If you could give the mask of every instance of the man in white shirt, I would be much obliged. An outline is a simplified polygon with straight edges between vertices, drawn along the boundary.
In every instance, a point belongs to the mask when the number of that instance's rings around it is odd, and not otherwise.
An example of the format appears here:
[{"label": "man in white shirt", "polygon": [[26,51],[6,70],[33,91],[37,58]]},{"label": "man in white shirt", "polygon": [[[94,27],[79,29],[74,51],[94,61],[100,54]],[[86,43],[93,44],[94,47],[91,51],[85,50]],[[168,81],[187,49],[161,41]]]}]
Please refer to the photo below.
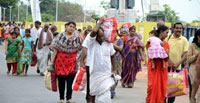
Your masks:
[{"label": "man in white shirt", "polygon": [[41,22],[39,21],[35,21],[35,27],[31,29],[31,36],[34,42],[34,43],[35,49],[37,44],[36,42],[40,34],[42,29],[41,26]]},{"label": "man in white shirt", "polygon": [[92,97],[91,102],[94,103],[111,103],[110,88],[114,83],[114,81],[112,77],[111,68],[112,65],[115,74],[116,74],[115,63],[115,57],[114,55],[115,51],[112,43],[110,43],[106,42],[104,36],[104,32],[102,28],[99,26],[103,23],[103,19],[102,18],[98,24],[97,24],[93,30],[87,37],[83,44],[83,47],[87,48],[87,58],[86,65],[89,66],[90,74],[90,93]]}]

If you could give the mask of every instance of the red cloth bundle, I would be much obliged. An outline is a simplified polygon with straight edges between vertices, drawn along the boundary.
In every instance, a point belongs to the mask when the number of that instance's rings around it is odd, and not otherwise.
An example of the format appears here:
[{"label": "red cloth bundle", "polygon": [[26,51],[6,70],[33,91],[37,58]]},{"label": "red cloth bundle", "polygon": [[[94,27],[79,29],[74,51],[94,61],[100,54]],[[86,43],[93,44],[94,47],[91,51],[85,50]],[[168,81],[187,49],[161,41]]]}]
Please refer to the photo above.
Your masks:
[{"label": "red cloth bundle", "polygon": [[107,42],[113,43],[115,38],[115,33],[117,29],[117,21],[115,17],[110,17],[112,18],[106,18],[103,20],[103,24],[101,26],[104,30],[104,32],[105,38]]},{"label": "red cloth bundle", "polygon": [[33,64],[32,62],[31,66],[35,66],[37,63],[37,53],[35,51],[32,56],[32,58]]}]

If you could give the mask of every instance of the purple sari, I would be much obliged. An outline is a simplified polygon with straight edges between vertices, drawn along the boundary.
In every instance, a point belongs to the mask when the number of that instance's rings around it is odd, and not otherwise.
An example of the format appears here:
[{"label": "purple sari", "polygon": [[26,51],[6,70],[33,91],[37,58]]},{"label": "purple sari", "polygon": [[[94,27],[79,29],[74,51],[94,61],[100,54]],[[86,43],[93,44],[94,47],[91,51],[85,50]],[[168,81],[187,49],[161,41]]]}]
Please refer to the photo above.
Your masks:
[{"label": "purple sari", "polygon": [[[127,40],[124,45],[124,47],[122,53],[122,59],[123,57],[122,63],[123,67],[122,65],[122,86],[128,86],[132,87],[134,83],[136,75],[136,74],[140,69],[141,71],[141,61],[139,53],[139,51],[138,47],[142,47],[143,45],[141,41],[139,39],[135,40],[134,39],[136,38],[132,38],[132,39]],[[129,51],[131,47],[134,48],[136,48],[136,52],[129,52]]]}]

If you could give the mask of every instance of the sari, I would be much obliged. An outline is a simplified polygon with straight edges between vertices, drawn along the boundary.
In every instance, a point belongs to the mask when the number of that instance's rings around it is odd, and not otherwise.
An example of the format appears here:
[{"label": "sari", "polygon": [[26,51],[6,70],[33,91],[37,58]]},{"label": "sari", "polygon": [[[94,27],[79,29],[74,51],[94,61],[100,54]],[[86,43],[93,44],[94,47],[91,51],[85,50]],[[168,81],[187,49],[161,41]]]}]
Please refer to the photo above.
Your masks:
[{"label": "sari", "polygon": [[[134,84],[135,78],[138,71],[141,70],[141,62],[138,48],[143,46],[142,42],[136,37],[137,38],[132,38],[126,41],[124,45],[124,47],[122,51],[122,75],[121,73],[122,79],[122,86],[125,87],[125,86],[132,87]],[[130,49],[134,49],[135,47],[136,51],[137,52],[130,52]]]},{"label": "sari", "polygon": [[[20,56],[18,59],[17,70],[17,74],[21,74],[23,71],[22,72],[23,66],[23,64],[19,63],[21,58]],[[23,38],[21,35],[18,35],[17,39],[20,41],[20,44]],[[20,46],[20,51],[22,48],[22,46]]]},{"label": "sari", "polygon": [[[163,65],[161,60],[159,59],[155,59],[155,61],[154,61],[156,65],[155,64],[155,68],[156,69],[152,70],[152,64],[151,59],[148,59],[148,66],[147,64],[148,72],[148,77],[147,92],[146,103],[164,103],[164,102],[166,95],[167,88],[168,74],[168,62],[169,61],[165,60],[165,68],[166,66],[165,70],[162,70]],[[169,45],[168,43],[164,41],[164,45],[163,47],[169,54]]]}]

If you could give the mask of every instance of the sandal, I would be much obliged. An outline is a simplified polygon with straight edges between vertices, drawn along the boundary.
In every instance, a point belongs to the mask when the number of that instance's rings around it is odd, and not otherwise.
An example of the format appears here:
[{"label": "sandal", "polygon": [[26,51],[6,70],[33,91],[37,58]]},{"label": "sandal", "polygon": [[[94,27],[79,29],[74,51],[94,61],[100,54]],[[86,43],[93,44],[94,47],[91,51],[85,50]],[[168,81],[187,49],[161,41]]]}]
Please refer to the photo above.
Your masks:
[{"label": "sandal", "polygon": [[64,100],[60,100],[56,103],[64,103]]}]

